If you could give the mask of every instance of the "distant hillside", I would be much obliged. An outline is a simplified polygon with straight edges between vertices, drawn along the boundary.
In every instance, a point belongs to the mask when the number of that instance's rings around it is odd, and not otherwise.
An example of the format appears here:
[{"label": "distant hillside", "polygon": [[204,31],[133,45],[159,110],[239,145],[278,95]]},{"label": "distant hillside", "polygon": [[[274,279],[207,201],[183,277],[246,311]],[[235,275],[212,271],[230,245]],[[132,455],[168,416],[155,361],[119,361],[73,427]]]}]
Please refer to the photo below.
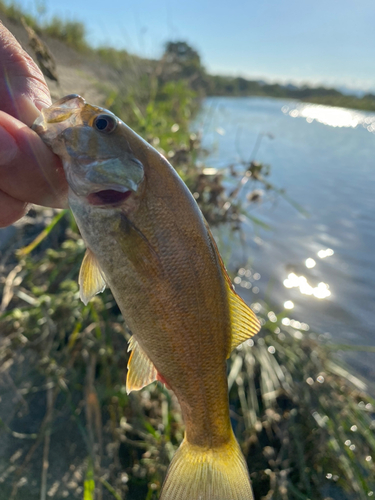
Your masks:
[{"label": "distant hillside", "polygon": [[290,98],[320,104],[352,108],[363,110],[375,111],[375,95],[370,93],[359,97],[355,95],[344,94],[338,90],[333,88],[304,86],[298,87],[293,85],[269,84],[262,82],[249,80],[239,77],[229,77],[217,75],[207,75],[208,82],[207,89],[208,95],[237,96],[266,96],[280,98]]},{"label": "distant hillside", "polygon": [[64,22],[55,18],[47,24],[40,25],[35,18],[14,5],[9,5],[0,0],[0,21],[8,28],[21,44],[26,51],[37,61],[36,55],[30,44],[30,39],[21,21],[22,17],[27,25],[33,28],[42,41],[46,44],[55,59],[57,67],[58,83],[47,78],[47,83],[51,92],[52,100],[58,100],[61,96],[73,93],[78,93],[90,101],[100,105],[108,105],[108,100],[120,89],[137,87],[139,80],[155,66],[155,62],[132,55],[126,51],[103,47],[98,49],[93,49],[85,42],[85,27],[80,23],[68,21]]},{"label": "distant hillside", "polygon": [[200,56],[196,50],[184,41],[168,42],[163,56],[160,61],[145,59],[122,50],[109,47],[94,49],[87,43],[85,25],[75,21],[64,21],[55,17],[42,23],[34,16],[19,7],[14,3],[10,4],[0,0],[0,18],[31,55],[36,57],[29,45],[27,34],[21,23],[21,17],[46,42],[56,60],[58,68],[59,84],[48,80],[53,100],[69,93],[79,93],[88,99],[99,104],[106,104],[111,101],[111,93],[130,92],[146,85],[150,76],[164,84],[168,81],[184,80],[201,97],[208,96],[266,96],[280,98],[296,99],[313,103],[351,108],[375,112],[375,95],[370,93],[362,96],[343,93],[334,88],[274,84],[242,78],[208,74],[201,63]]}]

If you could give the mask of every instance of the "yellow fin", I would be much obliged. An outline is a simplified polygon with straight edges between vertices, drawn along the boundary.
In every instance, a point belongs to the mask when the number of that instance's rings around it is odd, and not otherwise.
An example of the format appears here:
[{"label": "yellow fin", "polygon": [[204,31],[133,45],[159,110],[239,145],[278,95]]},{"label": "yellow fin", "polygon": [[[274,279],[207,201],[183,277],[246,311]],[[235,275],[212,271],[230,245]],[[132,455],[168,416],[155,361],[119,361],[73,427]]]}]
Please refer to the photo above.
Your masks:
[{"label": "yellow fin", "polygon": [[134,390],[140,390],[145,386],[153,382],[157,379],[157,371],[153,364],[133,336],[130,340],[129,343],[128,351],[132,351],[128,364],[128,370],[126,384],[126,388],[127,394]]},{"label": "yellow fin", "polygon": [[185,438],[172,460],[161,493],[160,500],[254,500],[246,463],[238,444],[232,434],[232,439],[227,443],[219,448],[209,449],[190,444]]},{"label": "yellow fin", "polygon": [[87,249],[80,269],[78,282],[80,287],[80,297],[85,305],[97,294],[103,292],[106,286],[104,275],[94,255],[90,249]]},{"label": "yellow fin", "polygon": [[205,222],[206,226],[213,250],[218,260],[226,282],[229,304],[230,316],[232,328],[231,348],[228,354],[242,343],[258,333],[261,327],[260,323],[254,312],[251,309],[235,291],[227,271],[212,234],[206,221]]},{"label": "yellow fin", "polygon": [[231,318],[232,334],[230,352],[242,343],[258,333],[261,327],[260,323],[254,312],[247,305],[240,296],[237,295],[230,284],[227,284],[230,315]]}]

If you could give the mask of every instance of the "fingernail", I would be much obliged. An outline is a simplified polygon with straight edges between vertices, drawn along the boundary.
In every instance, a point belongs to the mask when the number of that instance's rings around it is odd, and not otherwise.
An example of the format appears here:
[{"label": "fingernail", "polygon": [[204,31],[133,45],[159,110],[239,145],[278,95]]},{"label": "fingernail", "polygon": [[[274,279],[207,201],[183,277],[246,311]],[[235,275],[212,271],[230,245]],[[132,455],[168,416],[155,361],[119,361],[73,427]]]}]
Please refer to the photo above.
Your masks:
[{"label": "fingernail", "polygon": [[0,125],[0,165],[5,165],[12,161],[16,155],[18,151],[18,147],[16,142],[12,136]]},{"label": "fingernail", "polygon": [[40,110],[36,106],[27,96],[23,95],[18,98],[18,108],[19,114],[18,119],[27,125],[31,126],[35,120],[40,114]]},{"label": "fingernail", "polygon": [[35,100],[34,103],[38,110],[43,110],[41,109],[47,108],[51,106],[51,100],[50,102],[47,98],[46,100],[38,99],[39,100]]}]

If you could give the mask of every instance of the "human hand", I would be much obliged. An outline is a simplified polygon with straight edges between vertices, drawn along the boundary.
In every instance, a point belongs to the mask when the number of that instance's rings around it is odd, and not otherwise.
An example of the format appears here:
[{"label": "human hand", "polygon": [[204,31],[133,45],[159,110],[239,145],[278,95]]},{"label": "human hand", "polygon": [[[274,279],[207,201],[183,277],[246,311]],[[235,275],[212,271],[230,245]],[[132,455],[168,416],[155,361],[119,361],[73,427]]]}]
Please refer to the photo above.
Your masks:
[{"label": "human hand", "polygon": [[27,213],[30,203],[46,206],[60,208],[66,206],[67,184],[61,162],[44,143],[36,133],[29,128],[40,113],[40,109],[51,105],[50,93],[40,70],[30,56],[26,53],[8,30],[0,22],[0,227],[5,227],[15,222]]}]

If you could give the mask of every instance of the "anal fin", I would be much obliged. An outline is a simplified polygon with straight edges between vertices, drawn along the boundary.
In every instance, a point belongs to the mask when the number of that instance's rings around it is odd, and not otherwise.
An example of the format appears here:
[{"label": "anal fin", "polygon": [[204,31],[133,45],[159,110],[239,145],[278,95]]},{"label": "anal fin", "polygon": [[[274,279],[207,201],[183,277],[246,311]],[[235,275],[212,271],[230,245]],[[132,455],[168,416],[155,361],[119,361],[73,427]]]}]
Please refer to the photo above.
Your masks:
[{"label": "anal fin", "polygon": [[134,390],[139,390],[156,380],[158,375],[156,368],[146,354],[139,345],[136,339],[132,336],[129,342],[128,351],[132,351],[129,359],[126,386],[127,395]]}]

